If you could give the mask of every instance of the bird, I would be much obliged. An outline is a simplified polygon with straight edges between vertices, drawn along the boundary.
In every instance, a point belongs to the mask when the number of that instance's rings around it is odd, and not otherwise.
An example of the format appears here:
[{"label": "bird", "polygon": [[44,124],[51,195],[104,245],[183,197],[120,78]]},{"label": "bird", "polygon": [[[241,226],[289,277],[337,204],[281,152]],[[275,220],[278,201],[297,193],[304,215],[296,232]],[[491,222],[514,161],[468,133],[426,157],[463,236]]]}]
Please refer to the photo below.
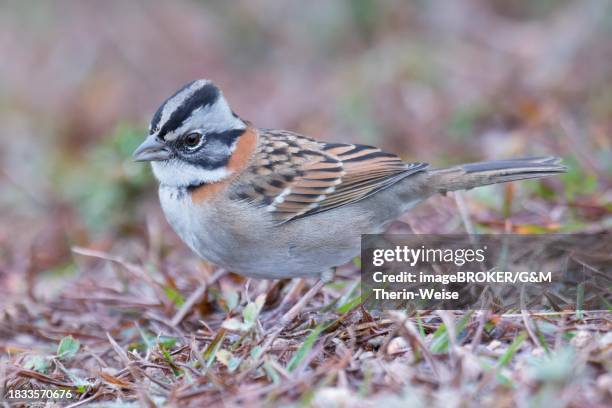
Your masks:
[{"label": "bird", "polygon": [[209,80],[199,79],[186,84],[161,104],[150,122],[148,135],[132,156],[137,161],[150,162],[154,174],[159,183],[158,195],[164,215],[178,236],[200,257],[225,269],[250,278],[272,279],[291,278],[320,278],[329,282],[336,267],[347,263],[360,253],[361,235],[383,233],[395,219],[433,195],[487,185],[555,175],[567,171],[560,158],[552,156],[506,159],[463,164],[445,168],[433,168],[424,162],[406,163],[396,155],[368,145],[319,141],[292,131],[258,128],[234,112],[219,87]]}]

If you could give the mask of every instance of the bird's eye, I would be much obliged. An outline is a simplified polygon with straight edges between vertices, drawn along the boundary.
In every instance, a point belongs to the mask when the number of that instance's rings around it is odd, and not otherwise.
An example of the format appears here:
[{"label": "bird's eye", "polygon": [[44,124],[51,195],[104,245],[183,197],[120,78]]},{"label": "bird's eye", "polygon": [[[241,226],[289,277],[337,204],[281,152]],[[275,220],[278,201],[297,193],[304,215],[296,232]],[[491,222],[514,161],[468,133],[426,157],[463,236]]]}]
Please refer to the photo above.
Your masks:
[{"label": "bird's eye", "polygon": [[194,132],[187,135],[184,139],[184,145],[185,145],[187,149],[192,150],[196,148],[200,145],[202,139],[202,135],[198,133]]}]

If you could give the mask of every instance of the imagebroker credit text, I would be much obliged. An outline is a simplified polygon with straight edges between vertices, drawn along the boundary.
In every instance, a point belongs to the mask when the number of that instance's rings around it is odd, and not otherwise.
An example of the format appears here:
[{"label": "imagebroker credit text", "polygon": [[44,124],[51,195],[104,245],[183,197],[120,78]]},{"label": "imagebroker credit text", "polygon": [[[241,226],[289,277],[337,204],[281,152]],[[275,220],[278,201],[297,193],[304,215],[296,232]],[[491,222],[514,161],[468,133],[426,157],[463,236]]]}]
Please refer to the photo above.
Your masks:
[{"label": "imagebroker credit text", "polygon": [[378,271],[372,275],[373,281],[377,283],[436,283],[440,284],[459,283],[463,284],[476,283],[503,284],[530,283],[552,283],[552,272],[534,271],[521,271],[517,272],[503,271],[474,272],[472,271],[458,271],[452,274],[433,274],[406,272],[388,274]]}]

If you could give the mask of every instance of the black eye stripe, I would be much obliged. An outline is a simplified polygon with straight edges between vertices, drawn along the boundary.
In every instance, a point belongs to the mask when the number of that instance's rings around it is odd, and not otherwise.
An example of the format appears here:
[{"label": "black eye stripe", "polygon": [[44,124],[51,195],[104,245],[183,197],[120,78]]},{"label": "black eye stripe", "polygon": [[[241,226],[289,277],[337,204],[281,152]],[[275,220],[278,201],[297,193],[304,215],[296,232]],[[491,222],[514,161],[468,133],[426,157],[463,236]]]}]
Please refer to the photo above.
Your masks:
[{"label": "black eye stripe", "polygon": [[[228,131],[202,134],[201,133],[202,140],[205,142],[211,140],[215,140],[220,141],[227,146],[231,146],[236,140],[239,137],[245,132],[245,129],[233,129]],[[190,132],[188,135],[195,132]]]},{"label": "black eye stripe", "polygon": [[[231,148],[240,136],[245,133],[246,129],[234,129],[221,132],[202,134],[202,140],[196,149],[187,150],[183,141],[185,137],[194,131],[186,133],[180,137],[168,143],[178,160],[203,169],[211,170],[220,168],[227,165],[231,156]],[[196,132],[201,133],[201,131]]]},{"label": "black eye stripe", "polygon": [[236,140],[239,137],[245,132],[245,129],[233,129],[222,132],[213,133],[206,135],[207,138],[221,140],[228,146],[231,146]]},{"label": "black eye stripe", "polygon": [[[176,149],[184,151],[189,153],[193,153],[200,150],[204,145],[213,140],[221,143],[229,147],[233,145],[238,138],[245,132],[245,129],[234,129],[226,131],[204,134],[200,132],[196,132],[190,131],[177,139],[170,144]],[[197,134],[201,137],[199,141],[195,146],[190,146],[185,140],[192,134]]]}]

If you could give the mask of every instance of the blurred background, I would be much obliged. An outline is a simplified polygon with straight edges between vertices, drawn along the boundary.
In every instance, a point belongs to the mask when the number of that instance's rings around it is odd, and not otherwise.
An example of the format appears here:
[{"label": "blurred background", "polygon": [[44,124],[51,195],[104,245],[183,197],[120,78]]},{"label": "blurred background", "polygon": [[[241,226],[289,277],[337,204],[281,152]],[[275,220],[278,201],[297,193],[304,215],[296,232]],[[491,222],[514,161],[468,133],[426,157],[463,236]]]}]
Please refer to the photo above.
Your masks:
[{"label": "blurred background", "polygon": [[[78,269],[69,248],[79,245],[142,259],[153,245],[192,258],[162,219],[149,166],[132,162],[129,156],[145,135],[149,119],[163,99],[185,83],[197,78],[210,78],[220,85],[236,113],[261,127],[286,128],[326,140],[374,144],[410,160],[428,161],[435,166],[512,156],[558,154],[572,167],[565,177],[479,190],[466,195],[473,221],[480,231],[569,232],[611,228],[612,168],[612,3],[605,0],[546,0],[530,1],[496,0],[417,1],[389,0],[287,1],[255,0],[226,2],[186,1],[149,1],[4,1],[0,11],[0,292],[34,296],[36,277],[74,275]],[[461,230],[454,200],[441,197],[428,202],[402,220],[415,232],[445,232]],[[51,286],[37,287],[44,295]]]}]

